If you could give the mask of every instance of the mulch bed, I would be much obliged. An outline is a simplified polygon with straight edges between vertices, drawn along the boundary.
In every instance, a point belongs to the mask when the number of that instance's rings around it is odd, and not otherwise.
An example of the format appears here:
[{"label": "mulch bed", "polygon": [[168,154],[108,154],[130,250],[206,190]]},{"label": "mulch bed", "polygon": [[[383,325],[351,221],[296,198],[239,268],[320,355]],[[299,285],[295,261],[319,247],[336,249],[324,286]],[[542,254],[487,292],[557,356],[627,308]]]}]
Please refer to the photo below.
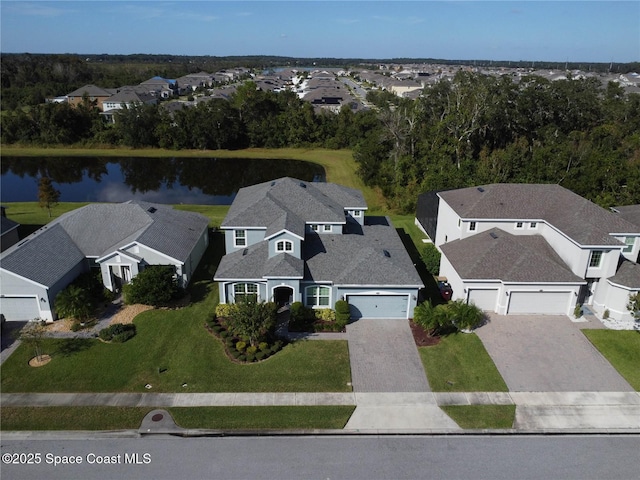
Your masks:
[{"label": "mulch bed", "polygon": [[436,336],[432,336],[419,325],[412,321],[409,321],[413,336],[417,346],[419,347],[437,345],[440,341],[440,337]]}]

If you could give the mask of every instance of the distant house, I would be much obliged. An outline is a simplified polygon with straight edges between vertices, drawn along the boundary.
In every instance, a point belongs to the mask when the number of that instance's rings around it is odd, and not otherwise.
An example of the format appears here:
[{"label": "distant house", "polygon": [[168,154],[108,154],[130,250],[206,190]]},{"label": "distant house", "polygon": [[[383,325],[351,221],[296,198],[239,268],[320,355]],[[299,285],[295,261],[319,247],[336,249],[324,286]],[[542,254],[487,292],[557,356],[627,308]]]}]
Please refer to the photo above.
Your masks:
[{"label": "distant house", "polygon": [[156,76],[139,84],[138,91],[144,91],[158,98],[167,99],[178,93],[178,81],[171,79],[166,79]]},{"label": "distant house", "polygon": [[235,303],[241,298],[249,297],[265,301],[275,301],[282,305],[298,301],[311,308],[333,308],[337,300],[346,300],[350,305],[352,318],[371,318],[406,319],[411,317],[423,284],[400,238],[388,219],[365,217],[367,206],[360,191],[330,183],[311,183],[289,178],[279,179],[240,189],[221,226],[225,233],[226,252],[213,278],[219,283],[220,303]]},{"label": "distant house", "polygon": [[0,253],[13,245],[19,241],[19,235],[18,230],[19,224],[10,219],[6,217],[6,211],[5,207],[0,207]]},{"label": "distant house", "polygon": [[588,305],[601,314],[608,310],[611,318],[622,320],[631,319],[626,307],[629,294],[640,291],[640,267],[636,262],[640,248],[640,227],[558,185],[528,184],[493,184],[421,195],[418,202],[419,223],[442,253],[440,275],[446,276],[453,289],[453,298],[476,304],[486,310],[502,314],[572,314],[576,304]]},{"label": "distant house", "polygon": [[158,103],[157,97],[150,93],[131,88],[125,88],[116,93],[103,102],[103,107],[104,111],[101,113],[109,123],[115,122],[115,114],[121,109],[133,107],[135,105],[140,105],[144,104],[149,105],[154,105]]},{"label": "distant house", "polygon": [[105,288],[116,292],[146,267],[152,265],[164,265],[173,267],[178,282],[182,287],[188,284],[208,244],[208,219],[200,214],[175,210],[167,206],[142,202],[128,202],[119,204],[92,204],[64,214],[7,250],[0,257],[0,312],[9,320],[31,320],[37,317],[51,322],[56,318],[54,301],[57,294],[82,273],[95,269],[100,271]]},{"label": "distant house", "polygon": [[106,89],[93,85],[86,85],[66,95],[68,103],[73,106],[80,105],[85,97],[92,102],[96,102],[96,107],[103,112],[104,109],[103,102],[111,97],[117,91],[112,89]]}]

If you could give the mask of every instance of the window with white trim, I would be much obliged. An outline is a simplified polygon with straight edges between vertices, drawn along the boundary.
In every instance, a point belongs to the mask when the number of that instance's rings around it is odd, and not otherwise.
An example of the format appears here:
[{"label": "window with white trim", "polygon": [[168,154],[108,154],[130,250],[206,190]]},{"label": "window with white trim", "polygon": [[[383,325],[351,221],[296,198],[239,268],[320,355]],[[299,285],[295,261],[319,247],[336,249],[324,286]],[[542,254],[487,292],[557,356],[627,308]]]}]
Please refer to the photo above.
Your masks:
[{"label": "window with white trim", "polygon": [[536,229],[537,227],[537,222],[530,222],[529,227],[531,229]]},{"label": "window with white trim", "polygon": [[354,218],[355,217],[361,217],[362,215],[362,211],[360,210],[354,210],[352,214]]},{"label": "window with white trim", "polygon": [[316,224],[311,224],[313,225],[310,225],[311,230],[317,232],[319,228],[320,227]]},{"label": "window with white trim", "polygon": [[471,231],[476,231],[477,225],[478,224],[474,221],[473,221],[469,223],[469,227],[468,230]]},{"label": "window with white trim", "polygon": [[289,252],[293,251],[293,242],[292,242],[288,240],[281,240],[276,243],[276,251],[279,252]]},{"label": "window with white trim", "polygon": [[326,225],[323,225],[323,231],[326,232],[331,232],[332,230],[332,225],[328,224],[324,224]]},{"label": "window with white trim", "polygon": [[634,245],[635,241],[635,237],[626,237],[625,240],[625,244],[626,246],[622,251],[626,253],[632,252],[633,250]]},{"label": "window with white trim", "polygon": [[245,301],[257,301],[258,295],[258,285],[250,283],[235,283],[234,286],[234,302],[239,303]]},{"label": "window with white trim", "polygon": [[524,222],[516,222],[516,224],[515,228],[518,229],[523,229],[524,227]]},{"label": "window with white trim", "polygon": [[247,245],[246,242],[246,230],[234,230],[234,246],[237,247],[244,247]]},{"label": "window with white trim", "polygon": [[603,252],[604,251],[595,250],[591,252],[589,262],[589,268],[600,268],[602,260]]},{"label": "window with white trim", "polygon": [[317,286],[311,286],[306,288],[306,302],[307,306],[312,307],[330,307],[330,298],[331,290],[329,287],[316,285]]}]

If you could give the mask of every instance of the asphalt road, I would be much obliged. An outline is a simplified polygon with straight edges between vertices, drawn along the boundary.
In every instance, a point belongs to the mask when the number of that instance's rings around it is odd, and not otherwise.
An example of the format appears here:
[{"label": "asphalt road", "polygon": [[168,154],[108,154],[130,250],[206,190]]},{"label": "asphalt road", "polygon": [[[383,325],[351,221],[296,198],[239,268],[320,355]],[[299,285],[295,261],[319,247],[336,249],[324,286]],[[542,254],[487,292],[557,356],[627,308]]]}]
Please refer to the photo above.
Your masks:
[{"label": "asphalt road", "polygon": [[[25,434],[21,440],[12,434],[2,436],[0,448],[2,455],[1,475],[3,479],[172,479],[350,479],[475,479],[509,480],[544,479],[636,479],[640,470],[640,436],[591,435],[585,436],[419,436],[351,437],[344,436],[179,438],[173,437],[125,438],[83,438],[82,434],[73,435],[73,440],[57,438],[49,433],[45,440]],[[19,464],[30,461],[37,464]]]}]

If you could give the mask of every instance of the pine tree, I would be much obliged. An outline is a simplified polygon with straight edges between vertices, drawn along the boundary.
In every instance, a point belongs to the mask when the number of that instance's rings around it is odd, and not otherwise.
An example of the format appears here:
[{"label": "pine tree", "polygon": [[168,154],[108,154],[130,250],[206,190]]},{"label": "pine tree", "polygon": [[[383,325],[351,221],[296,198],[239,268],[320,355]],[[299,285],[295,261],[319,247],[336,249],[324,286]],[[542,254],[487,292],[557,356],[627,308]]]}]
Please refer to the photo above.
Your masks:
[{"label": "pine tree", "polygon": [[53,185],[51,179],[47,177],[41,177],[39,181],[38,194],[38,199],[40,207],[48,209],[49,217],[51,217],[51,209],[58,204],[60,196],[60,191],[56,190]]}]

